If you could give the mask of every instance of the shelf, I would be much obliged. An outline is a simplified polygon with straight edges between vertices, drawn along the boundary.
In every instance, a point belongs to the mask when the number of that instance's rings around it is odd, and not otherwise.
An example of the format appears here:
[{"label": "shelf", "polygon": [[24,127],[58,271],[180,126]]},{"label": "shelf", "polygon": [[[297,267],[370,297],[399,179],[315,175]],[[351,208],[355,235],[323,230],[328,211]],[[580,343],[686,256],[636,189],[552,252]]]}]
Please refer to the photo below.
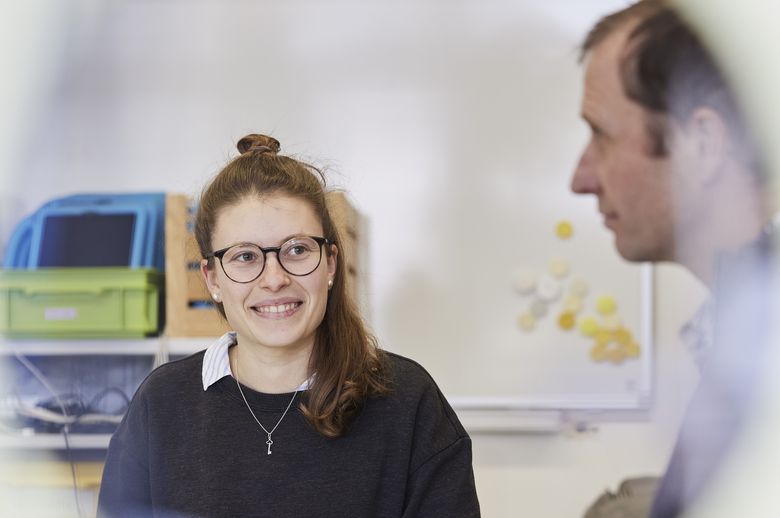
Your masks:
[{"label": "shelf", "polygon": [[158,337],[145,339],[49,339],[16,339],[0,338],[0,356],[20,354],[26,356],[60,356],[83,355],[154,355],[166,348],[169,355],[189,355],[204,349],[216,339],[212,337],[194,338],[174,338]]},{"label": "shelf", "polygon": [[[0,449],[28,450],[61,449],[65,449],[65,442],[62,434],[14,434],[0,433]],[[107,449],[112,434],[69,434],[69,444],[71,449]]]},{"label": "shelf", "polygon": [[[206,348],[217,339],[213,337],[179,338],[158,337],[142,339],[13,339],[3,337],[0,340],[0,363],[4,357],[12,357],[18,354],[24,356],[57,356],[61,357],[94,355],[99,356],[150,356],[163,355],[163,358],[193,354]],[[22,432],[5,432],[0,429],[0,450],[56,450],[65,448],[65,441],[62,434],[35,434],[31,430]],[[111,434],[70,434],[69,439],[70,449],[89,450],[105,450],[108,446]]]}]

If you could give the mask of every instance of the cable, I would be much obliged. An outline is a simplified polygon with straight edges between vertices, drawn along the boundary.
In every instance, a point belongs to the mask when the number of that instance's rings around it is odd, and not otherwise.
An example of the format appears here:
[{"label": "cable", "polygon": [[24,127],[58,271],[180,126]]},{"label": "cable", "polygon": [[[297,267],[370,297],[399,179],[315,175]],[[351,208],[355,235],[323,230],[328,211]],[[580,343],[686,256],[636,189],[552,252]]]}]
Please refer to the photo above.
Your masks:
[{"label": "cable", "polygon": [[17,410],[17,414],[24,417],[29,417],[50,423],[65,425],[82,424],[89,424],[108,423],[117,424],[122,421],[123,415],[92,413],[83,413],[77,416],[67,415],[63,415],[45,408],[37,407],[31,407],[20,404]]},{"label": "cable", "polygon": [[[23,366],[27,368],[30,372],[50,393],[62,411],[62,417],[69,417],[64,404],[46,378],[29,360],[18,352],[15,352],[15,357]],[[79,518],[84,516],[81,505],[78,487],[78,480],[69,439],[68,430],[69,424],[65,423],[62,429],[66,452],[70,466],[73,483],[74,494],[77,514]]]},{"label": "cable", "polygon": [[130,399],[125,392],[118,387],[110,387],[102,390],[95,395],[90,401],[86,407],[87,411],[94,411],[99,403],[109,394],[114,393],[119,395],[123,400],[125,404],[125,409],[129,408]]}]

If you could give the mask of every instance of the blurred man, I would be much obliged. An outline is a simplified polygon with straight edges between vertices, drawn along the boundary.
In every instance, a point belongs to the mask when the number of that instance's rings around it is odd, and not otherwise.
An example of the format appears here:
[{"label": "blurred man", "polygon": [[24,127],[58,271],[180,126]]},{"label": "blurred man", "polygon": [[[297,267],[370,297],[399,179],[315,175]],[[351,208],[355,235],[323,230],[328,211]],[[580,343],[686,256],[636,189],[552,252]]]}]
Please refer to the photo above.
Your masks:
[{"label": "blurred man", "polygon": [[663,2],[644,0],[598,21],[583,43],[585,70],[582,116],[592,131],[570,184],[574,193],[595,195],[606,226],[614,233],[616,249],[629,261],[673,261],[687,268],[710,288],[715,300],[687,327],[695,348],[705,350],[701,382],[690,404],[672,459],[651,508],[653,517],[677,516],[698,496],[738,432],[759,370],[766,320],[769,315],[766,290],[772,218],[765,177],[726,82],[695,34]]}]

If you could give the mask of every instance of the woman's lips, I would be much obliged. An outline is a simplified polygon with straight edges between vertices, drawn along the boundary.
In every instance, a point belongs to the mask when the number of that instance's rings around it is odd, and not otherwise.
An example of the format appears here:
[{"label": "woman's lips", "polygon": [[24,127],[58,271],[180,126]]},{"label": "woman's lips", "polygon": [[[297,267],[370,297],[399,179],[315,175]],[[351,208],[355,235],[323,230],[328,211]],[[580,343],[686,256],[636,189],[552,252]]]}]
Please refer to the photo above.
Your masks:
[{"label": "woman's lips", "polygon": [[288,304],[271,305],[267,305],[256,307],[256,310],[261,313],[266,313],[264,312],[273,313],[277,313],[289,311],[294,308],[299,304],[297,303],[286,303]]},{"label": "woman's lips", "polygon": [[296,312],[303,304],[301,301],[296,301],[292,302],[278,303],[257,305],[250,307],[254,312],[259,315],[266,318],[285,318],[290,316]]}]

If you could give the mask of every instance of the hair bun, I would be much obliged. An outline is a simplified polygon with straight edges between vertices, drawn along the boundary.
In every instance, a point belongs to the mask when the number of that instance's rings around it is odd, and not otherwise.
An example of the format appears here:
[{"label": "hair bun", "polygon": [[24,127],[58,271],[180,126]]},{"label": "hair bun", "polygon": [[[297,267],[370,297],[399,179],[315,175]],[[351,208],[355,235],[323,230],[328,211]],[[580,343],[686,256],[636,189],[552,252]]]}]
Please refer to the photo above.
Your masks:
[{"label": "hair bun", "polygon": [[249,134],[240,139],[237,144],[237,148],[242,155],[251,152],[256,152],[262,154],[269,153],[267,154],[275,155],[280,151],[280,142],[274,138],[269,136],[258,134]]}]

